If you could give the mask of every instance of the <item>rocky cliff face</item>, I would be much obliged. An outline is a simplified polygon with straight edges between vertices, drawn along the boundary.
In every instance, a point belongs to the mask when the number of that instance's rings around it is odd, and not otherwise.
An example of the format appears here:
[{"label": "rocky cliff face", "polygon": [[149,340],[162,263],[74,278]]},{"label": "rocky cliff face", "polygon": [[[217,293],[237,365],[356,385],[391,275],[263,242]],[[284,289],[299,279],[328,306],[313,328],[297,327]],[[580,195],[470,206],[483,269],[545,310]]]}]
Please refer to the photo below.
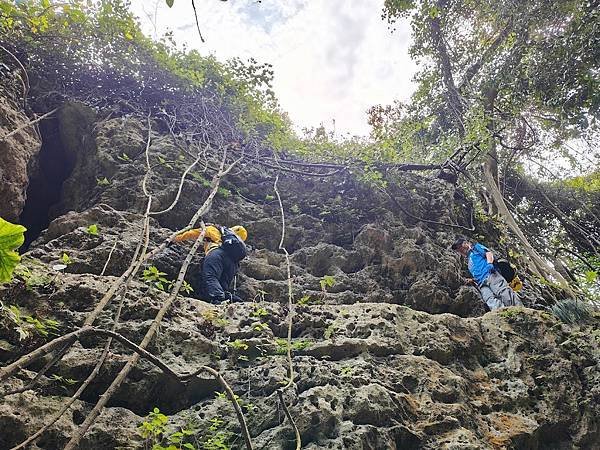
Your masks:
[{"label": "rocky cliff face", "polygon": [[[41,144],[38,136],[32,127],[24,127],[29,121],[28,117],[23,113],[20,106],[16,104],[8,96],[0,95],[0,136],[4,139],[0,140],[0,200],[0,216],[10,221],[17,221],[25,203],[25,196],[30,174]],[[22,129],[6,138],[3,137],[18,129]]]},{"label": "rocky cliff face", "polygon": [[[512,308],[486,314],[476,290],[462,286],[462,264],[447,247],[471,220],[466,200],[451,184],[407,174],[395,175],[385,192],[367,187],[350,172],[323,179],[282,173],[278,184],[286,215],[285,246],[290,253],[295,313],[291,330],[295,384],[284,396],[301,434],[303,448],[359,449],[416,448],[513,448],[534,449],[599,448],[600,384],[600,333],[596,323],[577,327],[566,326],[544,312],[530,308],[546,302],[551,292],[529,282],[524,293],[526,308]],[[48,228],[33,240],[18,279],[0,289],[0,299],[34,317],[58,320],[61,335],[80,326],[111,283],[129,266],[140,237],[146,198],[139,187],[145,172],[146,127],[143,121],[132,117],[106,118],[81,104],[64,106],[43,136],[47,150],[64,161],[65,172],[53,181],[60,194],[55,202],[43,202]],[[276,391],[286,379],[287,266],[284,255],[278,249],[282,224],[271,171],[246,160],[225,179],[205,221],[248,227],[252,249],[236,282],[244,303],[214,306],[197,299],[193,292],[178,296],[149,349],[178,373],[190,373],[203,364],[218,369],[240,398],[256,448],[295,448],[294,433],[278,404]],[[181,384],[145,360],[135,367],[82,442],[81,449],[142,448],[147,445],[136,428],[155,406],[169,416],[173,433],[179,426],[191,432],[188,441],[198,448],[214,448],[219,435],[235,449],[243,446],[233,408],[222,396],[218,382],[205,375]],[[39,428],[89,374],[101,354],[105,339],[95,336],[81,339],[47,375],[37,389],[4,396],[0,402],[0,448],[11,448]],[[166,209],[176,197],[180,175],[191,160],[155,122],[149,147],[152,169],[148,187],[155,196],[152,211]],[[67,413],[37,441],[37,448],[61,449],[123,365],[130,351],[115,343],[99,375]],[[207,196],[215,162],[210,157],[187,175],[177,207],[151,219],[150,249],[185,225]],[[126,293],[117,332],[138,343],[168,294],[137,278]],[[2,323],[0,357],[3,366],[47,340],[38,333],[20,342],[14,328]],[[150,262],[174,280],[189,246],[172,244]],[[39,362],[9,379],[4,392],[24,386],[44,364]],[[109,329],[118,306],[115,301],[101,315],[94,325]],[[186,280],[197,289],[200,255],[194,258]],[[11,199],[14,214],[28,206],[21,196]],[[51,268],[68,254],[68,267],[59,272]],[[22,144],[31,156],[39,146],[33,139]],[[497,232],[477,223],[478,232],[492,238]],[[97,225],[98,233],[89,233],[88,226]]]}]

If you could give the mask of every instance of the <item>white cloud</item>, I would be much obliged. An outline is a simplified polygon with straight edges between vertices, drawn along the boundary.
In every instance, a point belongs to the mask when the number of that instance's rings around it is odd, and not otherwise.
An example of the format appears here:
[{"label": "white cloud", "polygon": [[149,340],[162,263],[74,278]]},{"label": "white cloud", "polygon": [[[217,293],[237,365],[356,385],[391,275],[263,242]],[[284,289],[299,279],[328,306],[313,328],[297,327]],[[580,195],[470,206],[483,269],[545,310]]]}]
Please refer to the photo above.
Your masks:
[{"label": "white cloud", "polygon": [[206,41],[203,45],[197,34],[191,2],[187,0],[176,0],[173,8],[169,9],[162,0],[156,3],[142,0],[133,0],[132,5],[133,12],[140,16],[144,30],[151,35],[155,33],[152,21],[156,23],[156,37],[168,30],[173,30],[176,42],[186,42],[189,47],[198,49],[202,54],[212,54],[223,60],[237,56],[243,59],[252,57],[259,61],[273,63],[275,74],[274,87],[283,109],[287,111],[295,124],[301,127],[318,126],[321,122],[330,130],[333,118],[336,123],[336,131],[362,135],[368,134],[366,111],[370,106],[381,103],[390,103],[395,99],[407,100],[413,89],[411,79],[416,69],[408,54],[410,36],[408,24],[400,23],[393,35],[381,17],[383,0],[244,0],[223,2],[215,0],[196,0],[196,4],[201,31]]}]

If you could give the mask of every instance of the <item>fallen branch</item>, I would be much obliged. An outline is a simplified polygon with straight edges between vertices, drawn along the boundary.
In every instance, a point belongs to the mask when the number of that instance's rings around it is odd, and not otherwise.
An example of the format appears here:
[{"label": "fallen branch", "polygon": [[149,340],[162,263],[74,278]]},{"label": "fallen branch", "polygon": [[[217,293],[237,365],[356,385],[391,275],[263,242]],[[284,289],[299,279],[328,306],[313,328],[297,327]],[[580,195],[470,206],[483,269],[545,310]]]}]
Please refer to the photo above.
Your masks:
[{"label": "fallen branch", "polygon": [[35,119],[30,121],[14,130],[5,135],[1,137],[0,138],[0,142],[1,142],[7,139],[25,129],[37,123],[42,120],[47,118],[56,112],[59,108],[58,107],[54,109]]},{"label": "fallen branch", "polygon": [[[140,267],[149,243],[149,212],[151,207],[152,199],[148,194],[148,199],[141,236],[128,269],[115,281],[104,295],[96,307],[86,318],[82,327],[91,326],[95,320],[125,282],[126,287],[131,279],[136,274]],[[53,358],[37,373],[33,380],[24,387],[18,390],[5,394],[6,395],[24,391],[33,388],[42,376],[61,359],[75,342],[77,339],[69,339]],[[146,143],[145,151],[148,155],[151,139],[150,115],[148,115],[148,135]],[[17,367],[12,370],[7,372],[6,377],[23,368],[40,358],[35,358],[21,367]],[[144,188],[149,173],[146,172],[143,183]],[[3,370],[0,370],[0,380],[3,380]],[[149,159],[147,156],[147,166],[149,169]],[[141,251],[141,255],[138,262],[138,256]],[[124,218],[119,212],[120,218]],[[12,366],[7,366],[7,369]]]},{"label": "fallen branch", "polygon": [[431,220],[423,218],[416,216],[411,213],[405,208],[385,189],[381,189],[381,191],[388,195],[388,196],[396,206],[399,209],[410,217],[416,220],[426,223],[445,226],[464,230],[472,232],[475,228],[473,222],[473,211],[471,207],[471,227],[465,227],[461,225],[441,222]]},{"label": "fallen branch", "polygon": [[160,215],[170,211],[174,208],[179,201],[185,179],[187,175],[196,165],[200,160],[202,156],[206,154],[206,146],[203,155],[199,153],[197,157],[191,165],[187,167],[181,176],[177,194],[170,206],[163,210],[159,211],[150,212],[150,215]]},{"label": "fallen branch", "polygon": [[[208,366],[202,366],[191,374],[178,374],[159,358],[115,331],[89,327],[83,327],[62,337],[66,339],[74,338],[78,340],[91,335],[104,336],[117,341],[127,348],[135,352],[135,354],[146,359],[160,369],[167,375],[178,381],[184,383],[196,377],[203,372],[207,372],[214,376],[225,391],[233,406],[237,415],[247,448],[251,450],[252,446],[250,435],[242,410],[238,403],[234,393],[230,386],[218,371]],[[35,440],[62,416],[80,394],[91,381],[92,377],[96,377],[101,364],[97,364],[93,372],[68,402],[52,420],[52,421],[25,441],[12,449],[10,450],[15,450],[23,448],[27,445]],[[56,345],[54,341],[42,347],[52,347]],[[103,352],[106,353],[108,344]]]},{"label": "fallen branch", "polygon": [[[20,450],[36,440],[55,423],[66,413],[74,402],[78,399],[85,390],[97,376],[108,355],[113,337],[120,341],[126,340],[123,336],[116,334],[116,327],[119,321],[126,293],[127,284],[125,290],[121,295],[121,300],[113,321],[112,330],[108,332],[109,336],[102,353],[99,359],[91,373],[73,395],[67,401],[61,408],[58,413],[54,415],[50,421],[43,426],[35,433],[20,444],[10,450]],[[95,330],[98,334],[102,334],[103,329],[99,332]]]},{"label": "fallen branch", "polygon": [[[100,414],[105,405],[120,386],[140,358],[140,353],[134,353],[98,401],[77,431],[67,444],[64,450],[74,450],[78,445],[81,439]],[[142,341],[138,347],[143,350],[147,347],[155,335],[164,316],[175,299],[183,283],[185,275],[195,253],[199,247],[203,240],[205,229],[204,223],[202,222],[202,231],[196,240],[188,253],[184,262],[180,270],[175,284],[171,292],[154,319]],[[224,151],[220,169],[213,179],[211,192],[203,204],[196,213],[192,219],[191,223],[195,223],[199,217],[209,209],[216,194],[222,177],[231,170],[233,166],[238,160],[231,165],[226,169],[224,169],[226,158],[226,151]],[[141,256],[140,262],[144,261],[151,254]]]},{"label": "fallen branch", "polygon": [[100,276],[103,276],[105,273],[107,269],[113,253],[120,239],[118,235],[115,239],[115,241],[110,251],[106,261],[100,274]]},{"label": "fallen branch", "polygon": [[285,256],[287,269],[288,299],[288,315],[287,319],[288,323],[287,338],[287,356],[289,367],[289,377],[288,382],[284,388],[286,388],[293,384],[294,380],[294,373],[291,352],[291,340],[293,320],[294,311],[292,287],[291,269],[291,265],[288,251],[287,250],[284,245],[285,233],[285,216],[280,194],[277,185],[279,178],[279,173],[274,180],[274,188],[278,201],[280,209],[282,224],[282,230],[280,242],[278,248],[284,252]]},{"label": "fallen branch", "polygon": [[294,431],[296,440],[296,450],[301,450],[301,437],[299,431],[295,422],[292,417],[290,412],[283,398],[282,390],[277,390],[277,394],[285,414],[289,421]]}]

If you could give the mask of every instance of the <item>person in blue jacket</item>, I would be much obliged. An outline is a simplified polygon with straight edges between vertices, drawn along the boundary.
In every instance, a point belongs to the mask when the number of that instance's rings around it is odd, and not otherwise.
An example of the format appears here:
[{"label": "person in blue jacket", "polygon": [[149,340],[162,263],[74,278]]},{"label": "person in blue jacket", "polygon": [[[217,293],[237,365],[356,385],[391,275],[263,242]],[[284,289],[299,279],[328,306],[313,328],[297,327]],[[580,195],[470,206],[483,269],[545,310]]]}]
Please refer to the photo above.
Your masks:
[{"label": "person in blue jacket", "polygon": [[479,243],[473,243],[464,238],[458,238],[452,246],[452,249],[468,259],[468,268],[481,293],[483,300],[491,310],[509,306],[523,306],[517,295],[510,287],[507,282],[501,274],[497,272],[494,266],[494,255],[488,248]]}]

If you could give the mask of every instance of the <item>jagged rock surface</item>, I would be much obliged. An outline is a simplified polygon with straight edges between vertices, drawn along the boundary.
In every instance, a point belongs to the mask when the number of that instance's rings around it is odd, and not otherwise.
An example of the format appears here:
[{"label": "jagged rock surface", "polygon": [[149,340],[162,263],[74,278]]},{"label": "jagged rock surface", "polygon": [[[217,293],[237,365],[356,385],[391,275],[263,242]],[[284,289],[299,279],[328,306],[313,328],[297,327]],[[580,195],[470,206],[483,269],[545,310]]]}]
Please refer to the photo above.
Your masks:
[{"label": "jagged rock surface", "polygon": [[[26,194],[29,178],[35,158],[40,149],[41,143],[34,127],[24,127],[31,120],[15,105],[5,96],[0,95],[0,144],[0,217],[10,221],[17,221],[24,207]],[[20,131],[7,138],[3,137],[19,128]]]},{"label": "jagged rock surface", "polygon": [[[398,177],[388,196],[360,184],[350,173],[323,180],[282,175],[279,186],[286,212],[286,247],[290,253],[297,309],[293,327],[295,387],[285,395],[307,449],[462,448],[598,448],[600,411],[599,332],[597,324],[572,328],[561,324],[546,313],[527,308],[513,308],[486,314],[475,289],[462,286],[462,263],[447,249],[457,231],[421,220],[468,225],[470,218],[459,193],[449,184],[406,174]],[[71,105],[60,113],[61,143],[74,161],[72,173],[63,185],[60,203],[53,206],[54,220],[30,248],[25,263],[31,273],[0,289],[0,299],[38,317],[56,318],[64,332],[78,328],[107,288],[128,267],[140,237],[145,199],[140,188],[145,166],[146,127],[134,117],[101,119],[83,105]],[[179,296],[149,349],[181,374],[207,364],[219,369],[242,400],[257,448],[294,448],[294,435],[279,406],[275,392],[288,375],[285,354],[287,287],[285,257],[278,250],[281,227],[279,206],[273,192],[273,174],[247,162],[226,178],[206,220],[231,225],[242,222],[248,229],[253,250],[243,263],[237,285],[245,303],[215,307],[193,297]],[[136,427],[155,406],[171,416],[172,424],[192,428],[199,448],[209,435],[210,419],[221,418],[223,428],[239,433],[231,405],[214,394],[221,389],[215,380],[202,376],[182,385],[143,360],[132,372],[81,445],[82,450],[144,446]],[[105,339],[90,337],[74,346],[38,390],[5,397],[0,403],[0,448],[8,448],[32,433],[75,387],[63,380],[84,380],[98,359]],[[154,170],[148,186],[155,195],[154,212],[169,207],[176,194],[180,175],[189,161],[157,127],[152,134],[150,150]],[[116,343],[99,376],[64,418],[38,442],[38,448],[60,449],[123,364],[129,352]],[[152,217],[150,248],[162,242],[174,229],[183,227],[207,195],[211,160],[184,181],[180,203],[168,213]],[[117,332],[138,343],[167,295],[137,279],[128,290]],[[6,329],[1,332],[0,361],[4,364],[44,341],[41,336],[20,342],[14,330]],[[171,245],[151,262],[174,279],[189,246]],[[524,293],[527,307],[543,302],[540,287],[530,282]],[[117,305],[112,303],[95,324],[108,329]],[[200,256],[196,256],[186,279],[197,288]],[[21,387],[34,373],[24,370],[5,389]],[[51,269],[66,252],[71,262],[61,273]],[[320,281],[324,275],[334,276],[335,284],[323,292]],[[87,232],[90,224],[98,224],[98,235]],[[242,446],[240,438],[231,440],[234,448]]]}]

